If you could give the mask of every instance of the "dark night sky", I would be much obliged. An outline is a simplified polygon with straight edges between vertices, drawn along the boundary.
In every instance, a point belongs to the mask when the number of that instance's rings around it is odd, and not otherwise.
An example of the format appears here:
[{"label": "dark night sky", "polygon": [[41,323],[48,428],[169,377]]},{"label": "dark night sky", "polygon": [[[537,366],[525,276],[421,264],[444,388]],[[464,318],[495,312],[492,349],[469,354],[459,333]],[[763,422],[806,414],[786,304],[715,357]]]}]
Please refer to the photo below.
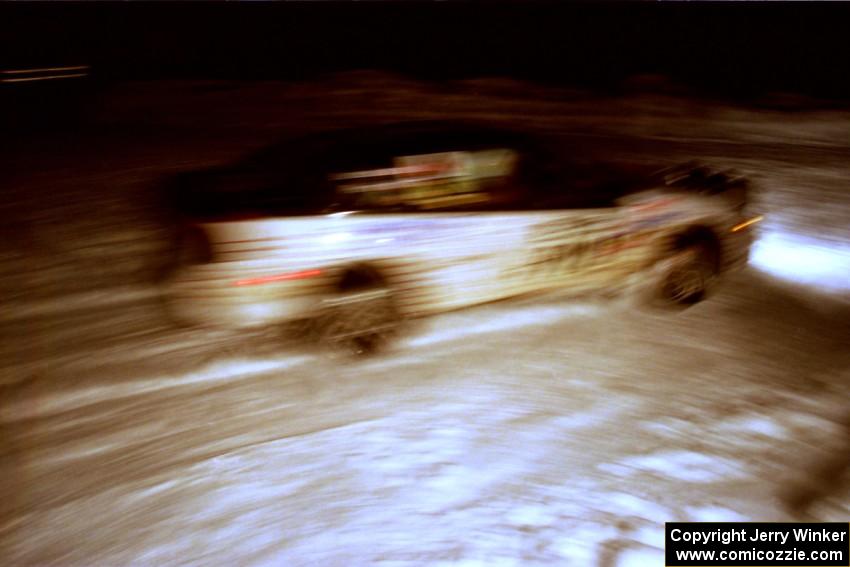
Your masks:
[{"label": "dark night sky", "polygon": [[661,73],[706,91],[735,95],[782,91],[850,99],[850,4],[724,3],[720,4],[592,3],[570,4],[530,3],[313,3],[297,4],[211,3],[31,4],[4,5],[0,10],[3,67],[88,63],[106,78],[208,77],[301,79],[323,72],[362,68],[382,68],[419,76],[442,78],[505,75],[576,86],[610,86],[633,74]]}]

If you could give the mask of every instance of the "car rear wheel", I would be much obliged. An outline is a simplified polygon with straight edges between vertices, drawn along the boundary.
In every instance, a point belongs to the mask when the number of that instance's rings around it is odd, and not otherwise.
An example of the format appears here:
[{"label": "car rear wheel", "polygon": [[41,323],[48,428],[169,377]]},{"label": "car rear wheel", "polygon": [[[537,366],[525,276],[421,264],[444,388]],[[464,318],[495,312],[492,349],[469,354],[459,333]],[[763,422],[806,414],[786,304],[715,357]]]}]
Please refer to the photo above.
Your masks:
[{"label": "car rear wheel", "polygon": [[397,336],[401,326],[401,317],[391,289],[376,278],[365,277],[360,274],[343,280],[338,292],[322,301],[318,314],[314,321],[314,336],[323,344],[359,355],[373,354],[390,344]]}]

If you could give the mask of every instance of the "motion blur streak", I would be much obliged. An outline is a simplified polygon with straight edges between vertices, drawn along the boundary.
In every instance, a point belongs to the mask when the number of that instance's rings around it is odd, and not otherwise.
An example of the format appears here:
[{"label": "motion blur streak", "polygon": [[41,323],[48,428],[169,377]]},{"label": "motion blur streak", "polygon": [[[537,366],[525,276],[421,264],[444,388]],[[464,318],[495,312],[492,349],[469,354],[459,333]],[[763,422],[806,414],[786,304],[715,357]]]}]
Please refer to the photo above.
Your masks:
[{"label": "motion blur streak", "polygon": [[537,307],[508,312],[500,316],[491,316],[487,318],[482,318],[478,324],[448,327],[439,332],[431,333],[411,340],[409,346],[422,347],[444,342],[454,341],[470,336],[518,329],[528,327],[545,325],[575,316],[587,316],[597,314],[599,310],[590,305],[577,304],[558,307]]},{"label": "motion blur streak", "polygon": [[114,400],[154,391],[160,391],[183,386],[224,382],[232,383],[237,380],[244,380],[267,372],[281,371],[295,367],[308,361],[308,356],[290,356],[260,360],[238,359],[211,363],[195,371],[181,375],[163,376],[156,376],[134,381],[83,388],[42,400],[37,406],[7,403],[0,413],[0,423],[36,416],[50,415],[96,403],[103,400]]},{"label": "motion blur streak", "polygon": [[850,292],[850,248],[847,244],[835,243],[809,237],[781,232],[763,234],[755,243],[751,253],[751,264],[761,270],[783,279],[816,287],[831,292]]},{"label": "motion blur streak", "polygon": [[760,215],[760,216],[755,217],[741,223],[735,226],[731,230],[731,232],[737,232],[752,225],[762,221],[764,217]]},{"label": "motion blur streak", "polygon": [[3,70],[2,73],[7,74],[25,74],[60,71],[72,71],[87,70],[90,68],[86,65],[79,66],[57,67],[25,69]]},{"label": "motion blur streak", "polygon": [[36,81],[56,79],[75,78],[87,76],[87,73],[79,73],[75,74],[56,75],[33,77],[22,78],[6,79],[0,79],[0,82],[11,83],[27,82]]},{"label": "motion blur streak", "polygon": [[256,285],[273,282],[301,279],[320,275],[323,271],[316,269],[280,274],[268,276],[247,279],[235,281],[233,285],[238,286]]}]

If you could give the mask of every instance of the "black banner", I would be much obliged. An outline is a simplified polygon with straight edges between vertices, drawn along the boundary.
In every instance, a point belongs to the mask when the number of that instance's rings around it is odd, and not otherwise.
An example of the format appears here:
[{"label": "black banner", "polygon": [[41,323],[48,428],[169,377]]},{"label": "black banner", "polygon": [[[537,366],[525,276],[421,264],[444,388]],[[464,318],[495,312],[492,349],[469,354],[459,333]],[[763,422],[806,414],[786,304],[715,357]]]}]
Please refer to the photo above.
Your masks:
[{"label": "black banner", "polygon": [[850,566],[850,523],[694,523],[676,522],[665,524],[665,564],[669,567],[730,566],[740,567],[805,566],[819,567]]}]

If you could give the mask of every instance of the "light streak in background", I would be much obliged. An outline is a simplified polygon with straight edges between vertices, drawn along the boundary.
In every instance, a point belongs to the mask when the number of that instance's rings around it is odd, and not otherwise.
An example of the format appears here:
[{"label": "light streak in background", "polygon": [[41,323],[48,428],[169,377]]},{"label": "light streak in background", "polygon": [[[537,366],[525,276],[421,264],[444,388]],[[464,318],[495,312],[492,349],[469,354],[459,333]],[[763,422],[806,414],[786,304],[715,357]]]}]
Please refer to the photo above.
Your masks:
[{"label": "light streak in background", "polygon": [[15,83],[36,81],[58,79],[72,78],[83,77],[89,75],[86,73],[80,73],[76,74],[56,75],[47,76],[43,76],[22,78],[4,79],[0,79],[0,82],[11,83]]},{"label": "light streak in background", "polygon": [[832,292],[850,292],[850,244],[830,242],[806,236],[777,231],[764,234],[753,245],[750,260],[751,265],[774,276],[787,280],[812,286]]},{"label": "light streak in background", "polygon": [[[5,83],[16,83],[59,79],[76,78],[88,76],[89,65],[82,65],[80,66],[54,67],[26,69],[12,69],[0,71],[0,74],[7,76],[1,79],[0,82]],[[83,72],[70,73],[71,71],[87,71]],[[42,73],[54,73],[46,76]],[[31,75],[21,77],[16,75]],[[14,77],[7,77],[12,74]]]},{"label": "light streak in background", "polygon": [[73,71],[88,70],[90,66],[84,65],[80,66],[58,67],[41,68],[27,69],[5,70],[2,71],[3,74],[28,74],[44,72],[67,71]]}]

